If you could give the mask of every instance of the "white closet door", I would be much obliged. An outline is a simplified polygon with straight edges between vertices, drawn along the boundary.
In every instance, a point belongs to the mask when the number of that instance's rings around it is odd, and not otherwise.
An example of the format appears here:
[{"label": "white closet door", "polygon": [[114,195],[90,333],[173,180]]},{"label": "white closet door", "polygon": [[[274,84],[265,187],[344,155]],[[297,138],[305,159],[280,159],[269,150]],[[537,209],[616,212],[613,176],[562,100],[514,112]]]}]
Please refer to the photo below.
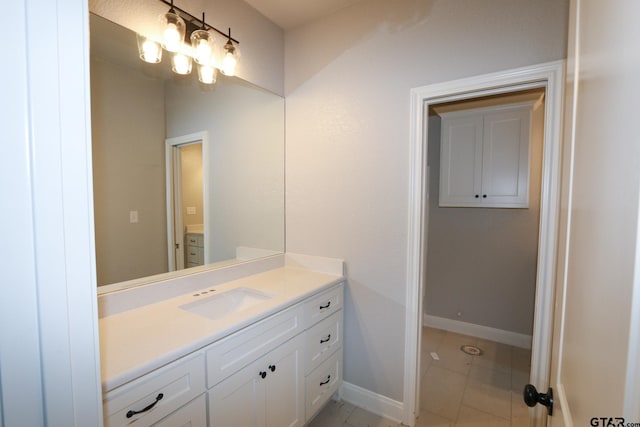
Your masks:
[{"label": "white closet door", "polygon": [[531,112],[530,108],[521,108],[513,110],[507,110],[484,114],[484,133],[482,179],[482,192],[481,197],[484,203],[493,207],[514,207],[524,208],[528,207],[528,194],[530,119]]}]

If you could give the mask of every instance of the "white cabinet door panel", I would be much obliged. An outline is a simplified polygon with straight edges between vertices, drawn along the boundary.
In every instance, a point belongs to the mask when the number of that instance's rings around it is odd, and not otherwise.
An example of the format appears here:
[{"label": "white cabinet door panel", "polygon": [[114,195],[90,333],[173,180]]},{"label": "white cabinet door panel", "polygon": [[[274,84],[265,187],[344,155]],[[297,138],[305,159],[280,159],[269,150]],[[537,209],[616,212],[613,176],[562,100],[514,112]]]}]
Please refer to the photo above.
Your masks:
[{"label": "white cabinet door panel", "polygon": [[528,207],[528,185],[529,169],[530,109],[518,109],[486,114],[484,120],[482,194],[484,203],[496,206],[513,207]]},{"label": "white cabinet door panel", "polygon": [[482,148],[483,126],[482,117],[477,115],[459,117],[448,119],[443,119],[442,132],[441,159],[440,206],[456,206],[462,203],[466,205],[470,203],[480,204],[479,195],[481,191],[482,157]]}]

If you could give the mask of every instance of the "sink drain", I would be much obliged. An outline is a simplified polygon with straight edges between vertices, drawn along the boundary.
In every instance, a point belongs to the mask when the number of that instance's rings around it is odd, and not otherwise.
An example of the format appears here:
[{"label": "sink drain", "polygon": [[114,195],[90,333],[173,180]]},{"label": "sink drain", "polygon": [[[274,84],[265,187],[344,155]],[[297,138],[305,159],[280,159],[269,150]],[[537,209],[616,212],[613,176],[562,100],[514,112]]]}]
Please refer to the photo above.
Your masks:
[{"label": "sink drain", "polygon": [[464,345],[459,349],[463,352],[469,355],[476,356],[482,355],[482,353],[483,353],[481,349],[475,346],[469,345]]}]

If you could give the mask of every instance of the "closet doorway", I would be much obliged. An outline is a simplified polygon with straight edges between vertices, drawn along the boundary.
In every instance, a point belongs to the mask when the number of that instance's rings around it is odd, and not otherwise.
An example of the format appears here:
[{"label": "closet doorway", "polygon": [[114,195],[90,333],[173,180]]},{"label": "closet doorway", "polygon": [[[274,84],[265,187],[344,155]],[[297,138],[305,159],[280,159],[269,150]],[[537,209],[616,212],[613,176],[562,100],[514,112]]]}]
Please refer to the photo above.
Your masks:
[{"label": "closet doorway", "polygon": [[[433,105],[541,88],[545,90],[544,104],[544,126],[538,252],[531,360],[530,382],[540,389],[545,389],[549,382],[550,365],[549,354],[553,328],[553,305],[558,228],[560,183],[561,127],[564,74],[564,61],[552,62],[415,88],[411,92],[411,157],[408,235],[408,282],[406,300],[405,380],[403,409],[403,422],[408,425],[422,425],[424,420],[415,421],[420,412],[420,384],[423,313],[423,297],[425,290],[425,261],[430,256],[427,252],[428,234],[427,166],[429,162],[428,155],[428,110]],[[532,427],[544,426],[546,422],[545,408],[539,406],[532,411]]]},{"label": "closet doorway", "polygon": [[522,388],[529,382],[538,253],[545,87],[430,105],[428,112],[426,232],[426,250],[421,358],[419,415],[417,426],[445,425],[527,427],[529,423],[529,412],[522,399]]}]

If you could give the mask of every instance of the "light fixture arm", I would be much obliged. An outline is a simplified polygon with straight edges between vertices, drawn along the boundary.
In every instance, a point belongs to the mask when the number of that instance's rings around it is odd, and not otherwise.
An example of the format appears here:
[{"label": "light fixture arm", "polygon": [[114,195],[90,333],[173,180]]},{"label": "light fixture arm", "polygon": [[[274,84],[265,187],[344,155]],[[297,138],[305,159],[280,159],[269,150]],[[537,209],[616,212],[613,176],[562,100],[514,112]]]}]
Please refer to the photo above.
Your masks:
[{"label": "light fixture arm", "polygon": [[169,1],[165,0],[158,0],[171,8],[171,10],[175,10],[188,17],[191,22],[196,24],[204,29],[210,29],[238,44],[240,44],[239,41],[231,37],[231,33],[230,28],[228,34],[216,28],[209,24],[204,21],[204,12],[203,15],[203,19],[201,20],[188,12],[178,7],[173,4],[173,0]]}]

